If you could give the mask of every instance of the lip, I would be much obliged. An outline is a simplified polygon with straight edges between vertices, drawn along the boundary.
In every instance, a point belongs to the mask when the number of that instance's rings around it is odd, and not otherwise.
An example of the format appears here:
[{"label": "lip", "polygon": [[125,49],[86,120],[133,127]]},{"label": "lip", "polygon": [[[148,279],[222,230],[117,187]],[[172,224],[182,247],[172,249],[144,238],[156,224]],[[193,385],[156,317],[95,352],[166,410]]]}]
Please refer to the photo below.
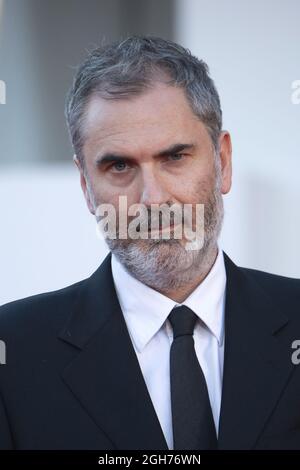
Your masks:
[{"label": "lip", "polygon": [[170,231],[170,233],[173,233],[176,229],[178,227],[182,225],[180,224],[178,224],[174,226],[172,223],[171,225],[163,228],[159,228],[158,230],[154,230],[148,229],[148,233],[154,234],[157,233],[162,233],[160,234]]}]

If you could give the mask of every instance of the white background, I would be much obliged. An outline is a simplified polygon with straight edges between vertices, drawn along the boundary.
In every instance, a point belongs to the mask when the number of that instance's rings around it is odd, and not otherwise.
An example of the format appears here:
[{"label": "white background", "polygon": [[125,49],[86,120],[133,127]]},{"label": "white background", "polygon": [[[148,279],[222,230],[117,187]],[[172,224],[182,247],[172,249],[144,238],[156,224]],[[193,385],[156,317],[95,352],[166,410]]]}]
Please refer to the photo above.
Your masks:
[{"label": "white background", "polygon": [[[300,105],[291,104],[292,82],[300,78],[300,2],[295,0],[284,1],[228,1],[176,0],[176,13],[175,30],[177,40],[207,62],[220,94],[224,118],[224,127],[231,132],[233,143],[233,189],[225,198],[225,221],[220,245],[237,264],[294,277],[300,277],[300,253],[299,244],[300,222],[299,206],[300,200],[300,155]],[[79,183],[79,178],[70,154],[69,162],[63,163],[25,164],[4,166],[0,170],[0,304],[36,293],[57,289],[84,278],[95,270],[107,252],[106,247],[96,236],[95,223],[85,204]],[[35,102],[31,107],[29,90],[23,89],[27,121],[39,119],[40,136],[47,134],[47,113],[42,121]],[[16,135],[11,140],[12,152],[22,152]],[[43,152],[42,139],[33,143]],[[24,70],[34,75],[34,71],[27,65]],[[7,83],[7,100],[9,100],[10,87]]]}]

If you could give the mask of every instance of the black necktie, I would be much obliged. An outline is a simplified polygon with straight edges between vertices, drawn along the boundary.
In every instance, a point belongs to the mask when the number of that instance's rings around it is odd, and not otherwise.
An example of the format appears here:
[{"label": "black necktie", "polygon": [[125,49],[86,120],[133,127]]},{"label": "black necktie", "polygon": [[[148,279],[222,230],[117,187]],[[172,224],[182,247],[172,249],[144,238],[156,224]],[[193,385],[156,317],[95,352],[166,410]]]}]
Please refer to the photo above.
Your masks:
[{"label": "black necktie", "polygon": [[173,341],[171,345],[170,356],[170,375],[172,415],[174,446],[174,450],[194,450],[217,449],[217,440],[215,427],[205,378],[195,352],[193,334],[194,328],[197,318],[196,314],[189,308],[185,306],[174,307],[168,317],[173,329]]}]

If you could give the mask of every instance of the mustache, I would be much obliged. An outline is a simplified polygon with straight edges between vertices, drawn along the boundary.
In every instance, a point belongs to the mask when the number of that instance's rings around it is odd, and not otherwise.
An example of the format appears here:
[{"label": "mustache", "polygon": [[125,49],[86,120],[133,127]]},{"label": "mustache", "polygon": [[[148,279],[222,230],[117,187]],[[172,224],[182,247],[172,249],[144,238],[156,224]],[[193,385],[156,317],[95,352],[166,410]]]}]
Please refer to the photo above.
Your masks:
[{"label": "mustache", "polygon": [[162,230],[169,227],[171,228],[176,225],[180,225],[187,224],[186,218],[184,214],[184,205],[176,203],[166,203],[158,207],[152,208],[147,208],[141,212],[137,211],[139,215],[128,215],[128,227],[136,219],[135,230],[138,232],[143,232],[152,230]]},{"label": "mustache", "polygon": [[[173,226],[176,224],[184,224],[184,216],[180,217],[180,221],[173,212],[167,213],[162,212],[158,212],[158,214],[154,214],[149,210],[146,218],[142,217],[141,218],[136,228],[137,231],[140,232],[144,230],[149,230],[152,228],[159,229],[163,229],[169,226]],[[133,216],[129,222],[135,218]]]}]

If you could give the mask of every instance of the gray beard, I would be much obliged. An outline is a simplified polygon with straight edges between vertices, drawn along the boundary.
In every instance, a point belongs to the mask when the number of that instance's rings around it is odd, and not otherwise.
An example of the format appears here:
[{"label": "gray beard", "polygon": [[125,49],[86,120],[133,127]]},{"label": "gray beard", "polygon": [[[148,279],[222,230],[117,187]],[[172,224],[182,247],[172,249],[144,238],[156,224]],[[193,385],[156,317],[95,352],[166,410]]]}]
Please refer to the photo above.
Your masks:
[{"label": "gray beard", "polygon": [[139,240],[106,239],[106,243],[111,251],[123,265],[128,272],[141,282],[159,291],[166,291],[183,287],[189,284],[194,280],[196,276],[205,276],[211,267],[214,260],[214,256],[216,252],[217,242],[222,226],[224,214],[223,200],[220,188],[220,175],[217,174],[215,186],[204,206],[204,240],[202,248],[197,250],[186,250],[178,239],[162,240],[164,239],[156,240],[153,239]]}]

